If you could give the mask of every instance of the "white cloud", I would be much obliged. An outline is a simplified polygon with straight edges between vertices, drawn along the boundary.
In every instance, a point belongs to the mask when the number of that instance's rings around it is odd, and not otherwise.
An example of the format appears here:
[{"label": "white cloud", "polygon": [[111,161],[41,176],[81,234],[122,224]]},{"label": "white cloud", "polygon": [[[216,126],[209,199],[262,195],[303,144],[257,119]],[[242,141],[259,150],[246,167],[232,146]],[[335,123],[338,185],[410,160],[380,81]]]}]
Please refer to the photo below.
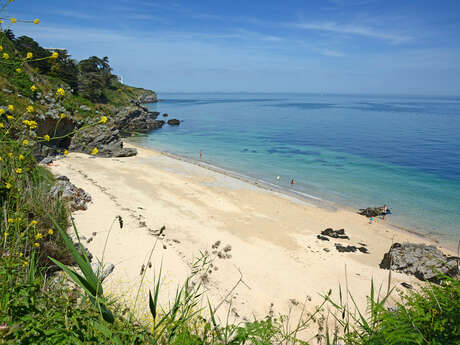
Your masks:
[{"label": "white cloud", "polygon": [[374,29],[369,27],[353,25],[343,24],[339,24],[335,22],[300,22],[302,23],[289,24],[290,26],[295,27],[301,29],[319,31],[331,32],[341,34],[347,34],[368,37],[382,40],[387,41],[391,43],[398,44],[406,42],[412,40],[412,37],[404,35],[390,33]]}]

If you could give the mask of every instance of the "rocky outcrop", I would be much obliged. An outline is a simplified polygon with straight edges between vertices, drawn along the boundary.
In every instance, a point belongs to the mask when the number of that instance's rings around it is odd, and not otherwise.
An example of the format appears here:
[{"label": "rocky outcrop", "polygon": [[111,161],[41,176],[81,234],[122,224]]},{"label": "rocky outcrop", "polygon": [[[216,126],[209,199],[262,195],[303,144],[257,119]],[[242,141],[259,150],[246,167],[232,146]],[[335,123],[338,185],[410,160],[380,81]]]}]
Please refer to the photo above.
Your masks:
[{"label": "rocky outcrop", "polygon": [[354,252],[359,251],[363,253],[369,253],[367,248],[363,246],[359,247],[354,246],[350,245],[344,246],[342,244],[336,243],[335,246],[336,250],[340,252]]},{"label": "rocky outcrop", "polygon": [[111,128],[107,126],[96,126],[94,127],[89,127],[77,132],[73,137],[70,144],[69,151],[89,153],[95,148],[99,149],[97,155],[101,157],[129,157],[137,154],[137,150],[133,148],[125,148],[121,139],[119,130],[115,128]]},{"label": "rocky outcrop", "polygon": [[177,119],[171,119],[167,121],[168,125],[175,126],[180,125],[180,121]]},{"label": "rocky outcrop", "polygon": [[333,238],[342,239],[349,239],[349,236],[346,235],[344,229],[334,230],[331,228],[327,228],[321,232],[321,235],[326,236]]},{"label": "rocky outcrop", "polygon": [[434,246],[430,245],[410,243],[394,243],[389,250],[384,256],[380,264],[380,268],[385,269],[389,269],[405,273],[414,275],[421,280],[426,280],[434,282],[438,282],[438,274],[441,273],[453,277],[458,275],[458,261],[460,258],[447,256]]},{"label": "rocky outcrop", "polygon": [[367,207],[369,208],[361,209],[358,212],[358,214],[368,217],[376,217],[385,215],[389,213],[390,211],[388,208],[386,214],[383,210],[383,207]]},{"label": "rocky outcrop", "polygon": [[129,135],[134,132],[142,133],[146,133],[155,129],[161,128],[165,122],[161,120],[157,120],[157,118],[160,113],[156,112],[150,112],[147,108],[140,106],[132,106],[130,107],[123,108],[116,113],[114,119],[114,123],[116,127],[120,130],[123,135]]},{"label": "rocky outcrop", "polygon": [[81,210],[87,210],[87,203],[91,202],[92,199],[91,196],[82,189],[77,187],[71,183],[69,179],[65,176],[60,176],[56,178],[56,184],[51,188],[50,193],[51,197],[56,198],[60,198],[65,201],[69,203],[72,211]]},{"label": "rocky outcrop", "polygon": [[155,93],[145,93],[138,98],[138,102],[141,104],[154,103],[158,102],[158,99]]}]

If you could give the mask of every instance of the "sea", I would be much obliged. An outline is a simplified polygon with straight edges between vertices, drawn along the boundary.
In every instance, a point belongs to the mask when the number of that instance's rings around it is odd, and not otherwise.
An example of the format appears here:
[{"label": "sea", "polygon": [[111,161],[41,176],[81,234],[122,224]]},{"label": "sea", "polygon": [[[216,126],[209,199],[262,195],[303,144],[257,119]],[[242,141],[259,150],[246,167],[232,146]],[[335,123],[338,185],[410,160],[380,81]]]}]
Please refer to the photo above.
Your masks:
[{"label": "sea", "polygon": [[[370,206],[388,205],[392,213],[386,220],[390,224],[454,245],[460,238],[460,97],[353,95],[330,94],[212,93],[160,93],[160,102],[148,105],[150,110],[170,114],[166,119],[176,118],[182,121],[180,126],[166,126],[136,140],[144,146],[198,160],[202,151],[202,161],[221,168],[302,194],[306,197],[356,210]],[[293,178],[295,185],[289,184]]]}]

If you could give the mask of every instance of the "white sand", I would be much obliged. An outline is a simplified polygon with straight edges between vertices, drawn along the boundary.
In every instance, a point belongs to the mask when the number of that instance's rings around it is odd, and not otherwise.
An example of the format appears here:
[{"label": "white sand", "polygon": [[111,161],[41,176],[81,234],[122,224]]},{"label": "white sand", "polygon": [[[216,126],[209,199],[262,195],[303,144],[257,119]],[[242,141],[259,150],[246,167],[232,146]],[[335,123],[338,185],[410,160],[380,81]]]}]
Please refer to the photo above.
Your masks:
[{"label": "white sand", "polygon": [[[86,211],[75,212],[74,217],[81,235],[94,239],[86,245],[94,255],[101,258],[107,233],[116,216],[121,214],[125,226],[121,230],[116,222],[108,240],[104,261],[115,264],[115,270],[104,283],[106,291],[124,294],[132,303],[140,278],[140,270],[157,238],[148,232],[166,225],[165,237],[157,243],[152,260],[153,267],[147,270],[146,282],[139,303],[141,309],[147,309],[146,291],[151,285],[155,271],[162,265],[164,277],[163,301],[172,296],[176,288],[190,273],[190,263],[206,249],[218,270],[208,274],[207,293],[214,305],[218,305],[238,280],[241,270],[245,284],[239,284],[230,298],[222,304],[217,314],[224,317],[231,299],[232,318],[239,320],[252,319],[252,314],[263,318],[268,312],[272,303],[276,312],[285,313],[293,306],[291,299],[303,303],[309,296],[308,309],[321,302],[320,295],[332,288],[336,297],[339,285],[345,288],[346,284],[360,306],[364,306],[372,278],[377,286],[381,284],[386,288],[388,281],[388,271],[379,268],[380,261],[393,242],[429,242],[424,239],[409,233],[398,231],[379,220],[370,225],[367,218],[346,210],[330,211],[316,207],[284,195],[258,188],[252,184],[149,150],[137,147],[139,156],[128,158],[95,158],[73,153],[66,158],[55,162],[51,169],[56,174],[68,176],[73,183],[91,194],[93,201]],[[350,240],[319,241],[315,236],[328,226],[337,229],[344,228]],[[366,244],[370,254],[337,252],[333,243],[357,245],[361,242]],[[401,281],[417,285],[418,281],[414,277],[392,272],[392,285],[400,287]],[[219,258],[210,246],[217,241],[222,241],[219,250],[231,244],[230,258]]]}]

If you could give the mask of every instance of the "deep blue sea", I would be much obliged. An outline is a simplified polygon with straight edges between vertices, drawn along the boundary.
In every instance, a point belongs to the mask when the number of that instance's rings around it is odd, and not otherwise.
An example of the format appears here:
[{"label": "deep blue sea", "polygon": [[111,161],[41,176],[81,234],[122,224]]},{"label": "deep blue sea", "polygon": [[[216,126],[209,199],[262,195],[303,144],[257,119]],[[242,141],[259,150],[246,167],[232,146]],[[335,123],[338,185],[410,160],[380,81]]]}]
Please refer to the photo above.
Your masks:
[{"label": "deep blue sea", "polygon": [[240,93],[166,93],[158,95],[164,101],[148,106],[153,110],[169,114],[169,118],[177,118],[184,121],[177,127],[167,126],[140,139],[142,144],[156,149],[199,159],[199,151],[203,150],[203,161],[288,188],[290,179],[295,178],[295,190],[356,209],[362,207],[388,205],[393,212],[387,222],[450,242],[460,240],[459,218],[460,214],[460,97],[366,96],[346,95]]}]

